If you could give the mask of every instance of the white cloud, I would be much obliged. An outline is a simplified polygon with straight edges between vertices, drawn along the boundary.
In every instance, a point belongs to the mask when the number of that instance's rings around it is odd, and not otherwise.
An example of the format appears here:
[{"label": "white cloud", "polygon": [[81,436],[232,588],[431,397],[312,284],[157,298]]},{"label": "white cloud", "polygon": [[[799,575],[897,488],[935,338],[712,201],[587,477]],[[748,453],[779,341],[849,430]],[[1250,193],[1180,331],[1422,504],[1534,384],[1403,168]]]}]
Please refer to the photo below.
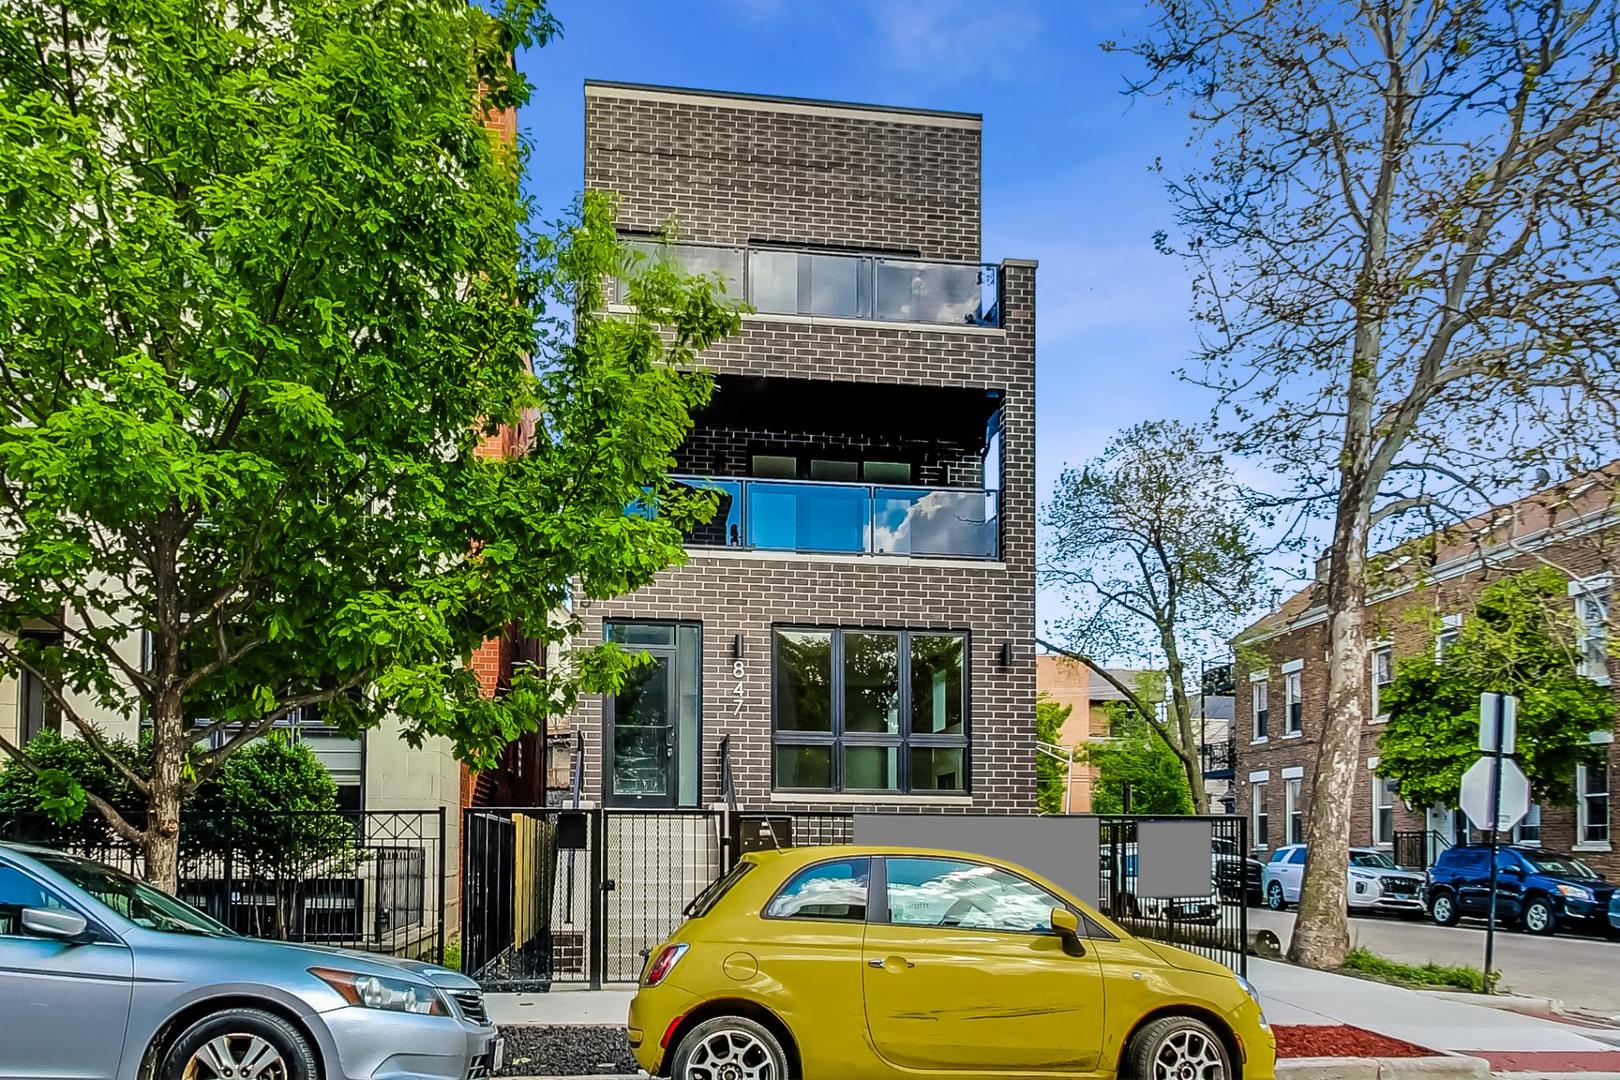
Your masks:
[{"label": "white cloud", "polygon": [[1004,0],[999,4],[971,3],[959,0],[920,3],[915,0],[879,0],[872,6],[872,18],[887,50],[890,64],[903,71],[924,73],[942,79],[969,77],[1013,78],[1033,75],[1035,46],[1040,43],[1042,21],[1029,5],[1019,0]]}]

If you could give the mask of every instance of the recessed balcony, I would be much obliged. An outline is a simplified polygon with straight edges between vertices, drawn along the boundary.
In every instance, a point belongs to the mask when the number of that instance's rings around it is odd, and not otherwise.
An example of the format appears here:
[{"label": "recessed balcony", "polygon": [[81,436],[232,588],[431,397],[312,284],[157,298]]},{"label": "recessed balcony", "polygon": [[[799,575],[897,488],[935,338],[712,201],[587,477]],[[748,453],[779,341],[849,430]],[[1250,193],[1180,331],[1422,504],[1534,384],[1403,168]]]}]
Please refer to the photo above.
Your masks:
[{"label": "recessed balcony", "polygon": [[[955,326],[1000,327],[999,268],[996,264],[953,263],[892,256],[863,255],[780,247],[745,247],[684,243],[666,244],[633,240],[628,245],[650,259],[668,258],[687,273],[718,275],[729,297],[743,299],[759,313]],[[628,303],[628,283],[614,281],[610,299],[617,304]]]},{"label": "recessed balcony", "polygon": [[941,557],[990,560],[999,557],[997,492],[982,489],[938,488],[743,478],[679,476],[678,481],[695,489],[718,492],[720,505],[714,518],[687,535],[690,546],[794,552]]}]

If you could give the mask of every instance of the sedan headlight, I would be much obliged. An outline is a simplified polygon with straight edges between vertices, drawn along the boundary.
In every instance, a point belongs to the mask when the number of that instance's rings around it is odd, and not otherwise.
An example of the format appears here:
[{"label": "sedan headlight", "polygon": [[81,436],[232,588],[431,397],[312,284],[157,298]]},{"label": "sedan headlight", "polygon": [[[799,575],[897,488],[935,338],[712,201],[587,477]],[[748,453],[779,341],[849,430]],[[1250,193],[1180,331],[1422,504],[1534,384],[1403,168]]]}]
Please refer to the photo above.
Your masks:
[{"label": "sedan headlight", "polygon": [[1558,884],[1556,888],[1558,893],[1565,898],[1575,899],[1592,902],[1595,898],[1592,891],[1585,887],[1567,884]]},{"label": "sedan headlight", "polygon": [[448,1015],[449,1011],[441,995],[430,986],[401,979],[331,969],[311,968],[310,973],[333,988],[351,1005],[382,1010],[427,1015]]}]

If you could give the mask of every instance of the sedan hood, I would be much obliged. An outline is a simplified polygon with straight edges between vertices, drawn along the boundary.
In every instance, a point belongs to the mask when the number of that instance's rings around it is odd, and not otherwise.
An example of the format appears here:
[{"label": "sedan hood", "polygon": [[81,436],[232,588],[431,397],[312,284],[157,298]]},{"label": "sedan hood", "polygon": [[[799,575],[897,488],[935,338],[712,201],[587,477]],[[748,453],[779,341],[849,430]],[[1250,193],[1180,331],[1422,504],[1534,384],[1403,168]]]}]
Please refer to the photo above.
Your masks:
[{"label": "sedan hood", "polygon": [[139,930],[169,948],[192,952],[212,963],[221,963],[247,970],[266,970],[265,965],[276,967],[331,967],[384,977],[401,975],[450,990],[477,989],[477,983],[461,973],[435,964],[363,951],[312,944],[280,942],[243,936],[208,937],[170,934],[159,931]]},{"label": "sedan hood", "polygon": [[434,985],[449,988],[475,988],[478,984],[460,972],[420,960],[396,957],[358,950],[307,944],[268,943],[277,946],[296,949],[327,958],[341,958],[350,962],[360,962],[367,966],[390,968],[411,974]]}]

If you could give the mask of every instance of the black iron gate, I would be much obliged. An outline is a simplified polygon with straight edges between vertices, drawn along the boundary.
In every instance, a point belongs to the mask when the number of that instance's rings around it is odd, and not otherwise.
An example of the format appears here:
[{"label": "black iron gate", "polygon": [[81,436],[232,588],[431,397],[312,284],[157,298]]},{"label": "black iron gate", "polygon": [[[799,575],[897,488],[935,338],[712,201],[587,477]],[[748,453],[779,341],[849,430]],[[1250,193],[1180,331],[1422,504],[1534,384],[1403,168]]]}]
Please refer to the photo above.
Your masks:
[{"label": "black iron gate", "polygon": [[543,990],[555,984],[603,984],[634,982],[639,977],[646,951],[666,938],[680,924],[686,905],[724,870],[727,860],[723,814],[706,810],[474,808],[464,815],[462,932],[463,969],[491,991]]},{"label": "black iron gate", "polygon": [[[1172,943],[1247,974],[1248,904],[1257,890],[1259,868],[1248,858],[1246,820],[1235,816],[1216,815],[1204,817],[1103,817],[1099,819],[1099,894],[1101,911],[1135,935]],[[1208,875],[1206,888],[1184,896],[1149,896],[1140,888],[1142,864],[1153,857],[1151,833],[1138,828],[1143,822],[1205,823],[1210,831]]]}]

